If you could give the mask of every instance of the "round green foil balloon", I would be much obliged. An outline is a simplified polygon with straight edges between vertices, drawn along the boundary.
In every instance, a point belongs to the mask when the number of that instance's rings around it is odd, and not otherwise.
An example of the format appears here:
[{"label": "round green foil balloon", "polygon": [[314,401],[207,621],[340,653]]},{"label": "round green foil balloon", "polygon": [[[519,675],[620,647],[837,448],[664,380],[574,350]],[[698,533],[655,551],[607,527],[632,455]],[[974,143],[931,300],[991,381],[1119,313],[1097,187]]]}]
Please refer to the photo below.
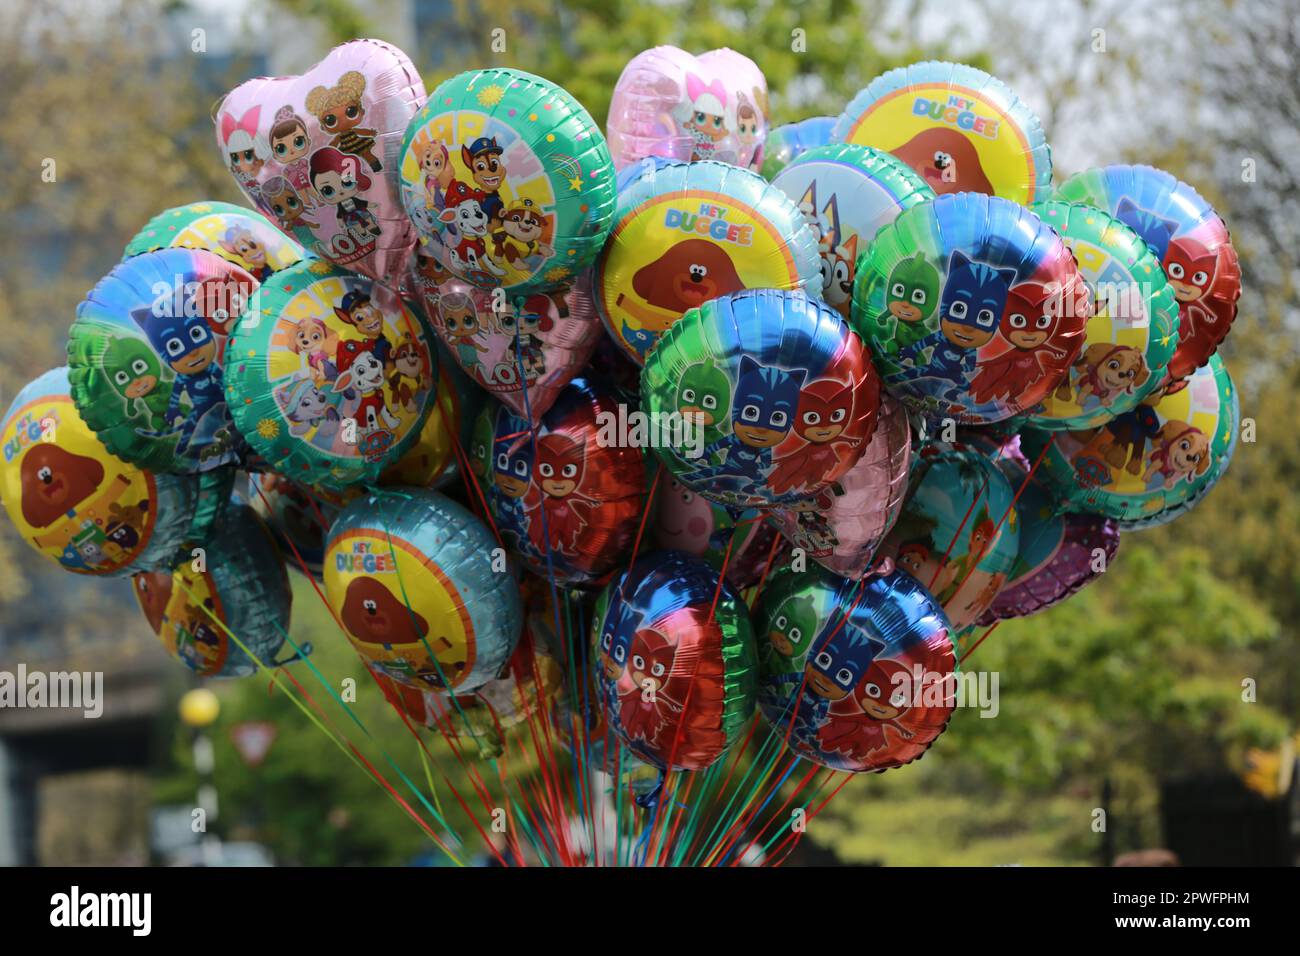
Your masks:
[{"label": "round green foil balloon", "polygon": [[485,288],[501,287],[515,295],[569,285],[598,255],[611,228],[616,198],[616,173],[606,141],[589,113],[566,91],[547,80],[519,70],[490,68],[457,74],[434,90],[407,130],[402,149],[400,176],[404,207],[419,233],[424,249],[460,279]]},{"label": "round green foil balloon", "polygon": [[233,420],[252,448],[270,467],[293,480],[335,491],[360,482],[372,483],[416,443],[435,402],[438,376],[437,355],[427,323],[384,286],[319,260],[307,260],[285,270],[263,285],[229,342],[226,361],[226,393]]},{"label": "round green foil balloon", "polygon": [[225,202],[206,201],[193,203],[168,209],[151,219],[126,245],[123,258],[167,248],[202,249],[216,254],[244,270],[262,283],[273,274],[310,256],[301,245],[283,234],[273,223],[255,211]]},{"label": "round green foil balloon", "polygon": [[1093,300],[1093,316],[1087,321],[1085,346],[1058,387],[1026,416],[1030,425],[1047,430],[1072,430],[1096,427],[1130,410],[1159,387],[1178,342],[1179,304],[1157,257],[1134,230],[1108,213],[1089,205],[1053,200],[1036,203],[1028,207],[1060,235],[1073,254]]},{"label": "round green foil balloon", "polygon": [[1154,392],[1131,410],[1094,429],[1051,433],[1028,427],[1021,432],[1022,447],[1031,462],[1043,456],[1037,475],[1051,487],[1059,500],[1059,511],[1097,514],[1119,520],[1121,529],[1130,530],[1166,523],[1191,508],[1214,485],[1226,469],[1235,448],[1239,418],[1238,394],[1218,354],[1190,377],[1186,386],[1169,394]]}]

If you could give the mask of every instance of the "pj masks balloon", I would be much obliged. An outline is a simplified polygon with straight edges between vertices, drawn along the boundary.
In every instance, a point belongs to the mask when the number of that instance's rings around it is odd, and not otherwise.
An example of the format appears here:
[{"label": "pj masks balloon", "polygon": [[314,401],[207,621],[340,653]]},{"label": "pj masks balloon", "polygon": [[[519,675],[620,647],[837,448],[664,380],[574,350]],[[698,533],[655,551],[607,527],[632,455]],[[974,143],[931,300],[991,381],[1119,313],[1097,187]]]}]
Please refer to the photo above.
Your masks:
[{"label": "pj masks balloon", "polygon": [[411,61],[397,48],[377,40],[357,39],[338,46],[302,76],[250,79],[223,98],[214,116],[218,148],[223,161],[250,202],[279,225],[279,229],[318,256],[377,280],[385,281],[404,272],[416,241],[415,229],[404,214],[398,192],[398,168],[402,136],[426,98],[422,82]]},{"label": "pj masks balloon", "polygon": [[957,667],[948,621],[928,591],[907,574],[896,571],[855,582],[838,577],[819,567],[801,573],[784,569],[768,581],[754,616],[760,663],[759,705],[764,716],[795,753],[828,768],[858,773],[891,769],[919,759],[946,727],[955,704],[953,680]]},{"label": "pj masks balloon", "polygon": [[654,420],[684,425],[655,450],[679,481],[713,501],[743,507],[788,504],[818,493],[845,474],[861,456],[874,430],[879,399],[879,383],[863,345],[832,308],[801,293],[764,289],[723,296],[685,314],[651,353],[642,375],[642,408]]},{"label": "pj masks balloon", "polygon": [[642,449],[616,432],[620,411],[607,392],[581,377],[570,383],[534,431],[525,420],[494,404],[481,413],[474,444],[480,455],[491,455],[483,470],[491,479],[484,491],[501,539],[537,574],[570,585],[595,585],[627,557],[640,524],[646,490],[646,469]]},{"label": "pj masks balloon", "polygon": [[327,544],[324,579],[326,596],[353,646],[365,660],[401,684],[424,689],[449,689],[456,694],[474,691],[498,675],[519,641],[522,614],[518,587],[512,575],[494,569],[494,542],[488,529],[467,510],[439,493],[422,489],[393,489],[356,498],[332,525]]},{"label": "pj masks balloon", "polygon": [[611,728],[634,754],[662,769],[701,770],[711,765],[735,742],[754,709],[757,661],[748,615],[743,603],[703,560],[678,552],[654,552],[643,557],[610,583],[597,602],[593,631],[597,658],[596,681],[599,701]]},{"label": "pj masks balloon", "polygon": [[767,135],[768,94],[765,77],[753,61],[731,49],[718,49],[696,56],[673,46],[662,46],[641,52],[628,62],[616,83],[606,126],[614,162],[620,170],[646,157],[665,157],[687,162],[714,160],[757,170],[762,165],[764,140]]},{"label": "pj masks balloon", "polygon": [[951,418],[969,424],[992,423],[1032,409],[1060,384],[1083,345],[1091,307],[1087,289],[1070,251],[1055,232],[1032,213],[1007,200],[967,193],[943,196],[907,209],[877,234],[858,264],[852,310],[854,327],[870,346],[886,388],[917,414],[933,422]]}]

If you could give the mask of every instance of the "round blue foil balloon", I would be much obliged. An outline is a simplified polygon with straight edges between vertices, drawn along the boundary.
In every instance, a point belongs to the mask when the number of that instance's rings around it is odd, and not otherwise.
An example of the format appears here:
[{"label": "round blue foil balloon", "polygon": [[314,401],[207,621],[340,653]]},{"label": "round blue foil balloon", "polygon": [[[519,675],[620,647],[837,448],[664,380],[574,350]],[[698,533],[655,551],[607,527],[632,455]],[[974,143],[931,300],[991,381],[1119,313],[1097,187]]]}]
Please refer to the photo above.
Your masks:
[{"label": "round blue foil balloon", "polygon": [[678,480],[714,502],[741,507],[760,507],[797,501],[830,486],[857,462],[874,432],[879,401],[879,383],[866,349],[834,309],[799,292],[759,289],[723,296],[687,313],[672,327],[649,356],[641,378],[642,408],[657,427],[656,451]]},{"label": "round blue foil balloon", "polygon": [[364,495],[352,501],[330,528],[325,558],[324,581],[327,599],[343,626],[348,639],[367,662],[400,683],[419,688],[445,688],[459,694],[474,691],[498,675],[518,643],[522,625],[522,605],[515,577],[501,568],[494,554],[496,543],[486,526],[467,510],[441,494],[426,489],[404,488]]},{"label": "round blue foil balloon", "polygon": [[808,150],[831,143],[836,117],[818,116],[796,122],[774,127],[769,132],[764,147],[761,172],[769,180],[791,162]]},{"label": "round blue foil balloon", "polygon": [[735,741],[754,710],[757,669],[756,653],[747,609],[734,591],[705,560],[676,550],[645,555],[607,587],[597,602],[592,629],[597,658],[594,674],[600,703],[610,726],[635,755],[662,769],[701,770],[713,764]]},{"label": "round blue foil balloon", "polygon": [[839,578],[826,569],[814,566],[802,573],[783,568],[768,581],[753,618],[760,652],[759,706],[763,714],[794,752],[828,768],[853,772],[881,771],[918,759],[946,727],[953,709],[957,665],[948,619],[928,591],[907,574],[897,571],[856,581]]},{"label": "round blue foil balloon", "polygon": [[271,668],[289,661],[276,659],[284,644],[289,626],[292,595],[284,562],[268,528],[247,505],[232,501],[203,548],[202,559],[187,556],[171,571],[139,573],[132,578],[136,597],[149,623],[169,653],[200,676],[218,678],[246,677],[256,673],[260,664]]}]

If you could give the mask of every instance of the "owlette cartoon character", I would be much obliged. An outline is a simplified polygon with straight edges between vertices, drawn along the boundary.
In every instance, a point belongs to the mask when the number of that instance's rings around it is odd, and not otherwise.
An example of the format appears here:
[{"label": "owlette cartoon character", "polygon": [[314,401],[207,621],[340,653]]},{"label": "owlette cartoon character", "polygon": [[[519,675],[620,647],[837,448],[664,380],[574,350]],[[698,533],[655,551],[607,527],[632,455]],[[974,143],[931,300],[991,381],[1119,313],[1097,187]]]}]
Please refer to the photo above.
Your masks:
[{"label": "owlette cartoon character", "polygon": [[539,551],[550,549],[569,554],[575,553],[579,539],[588,525],[591,512],[597,503],[580,492],[585,469],[585,450],[581,443],[563,433],[551,432],[538,438],[533,480],[543,493],[536,506],[541,508],[543,519],[530,522],[530,530]]},{"label": "owlette cartoon character", "polygon": [[1045,353],[1050,353],[1059,359],[1068,354],[1052,346],[1051,339],[1058,325],[1062,302],[1061,295],[1042,283],[1027,282],[1011,287],[999,327],[1000,334],[1012,348],[982,364],[970,387],[971,396],[980,404],[1004,398],[1016,399],[1045,378],[1048,372],[1041,363]]},{"label": "owlette cartoon character", "polygon": [[403,336],[393,350],[391,357],[391,371],[388,382],[395,404],[408,412],[414,412],[417,407],[416,399],[424,391],[425,375],[424,353],[411,338]]},{"label": "owlette cartoon character", "polygon": [[470,144],[462,147],[461,157],[464,164],[469,170],[477,189],[477,197],[488,220],[499,218],[504,205],[498,194],[506,178],[506,170],[502,160],[503,150],[495,137],[479,137]]},{"label": "owlette cartoon character", "polygon": [[1181,481],[1190,483],[1207,471],[1211,462],[1209,437],[1195,427],[1179,421],[1168,421],[1159,429],[1143,478],[1148,484],[1170,490]]},{"label": "owlette cartoon character", "polygon": [[275,217],[281,229],[291,234],[300,242],[310,243],[314,237],[312,232],[319,224],[307,217],[307,204],[304,198],[306,193],[301,194],[285,177],[277,176],[269,179],[262,185],[262,196],[268,208]]},{"label": "owlette cartoon character", "polygon": [[373,578],[362,576],[353,579],[346,589],[343,608],[340,615],[343,625],[354,639],[362,643],[389,646],[415,643],[427,637],[429,629],[427,620],[415,610],[407,606],[382,584]]},{"label": "owlette cartoon character", "polygon": [[1149,380],[1150,374],[1143,352],[1131,346],[1100,343],[1086,347],[1073,364],[1079,375],[1076,395],[1068,377],[1057,390],[1056,399],[1068,402],[1074,395],[1076,403],[1081,405],[1090,397],[1095,397],[1102,406],[1109,406],[1119,395],[1132,394]]},{"label": "owlette cartoon character", "polygon": [[703,430],[703,442],[706,446],[716,442],[724,435],[720,425],[729,406],[732,386],[725,372],[716,367],[712,358],[688,367],[683,372],[679,381],[676,399],[677,410],[684,418]]},{"label": "owlette cartoon character", "polygon": [[[235,458],[230,439],[233,430],[229,424],[225,399],[222,369],[218,361],[218,345],[216,337],[203,315],[159,315],[150,307],[132,310],[132,317],[147,337],[155,353],[163,357],[175,374],[164,417],[167,423],[180,433],[176,450],[183,452],[194,442],[210,442],[199,455],[200,461],[206,462],[216,458],[215,465]],[[188,411],[182,411],[184,399],[188,401]],[[196,311],[183,308],[182,313]]]},{"label": "owlette cartoon character", "polygon": [[830,709],[830,718],[817,737],[822,752],[842,754],[857,763],[865,762],[873,755],[889,747],[890,738],[886,730],[892,730],[900,739],[911,739],[914,735],[897,721],[911,708],[906,689],[911,686],[911,673],[905,665],[891,660],[873,660],[852,695],[832,705]]},{"label": "owlette cartoon character", "polygon": [[439,297],[438,304],[438,322],[442,330],[445,343],[454,351],[463,369],[470,374],[484,381],[478,355],[489,350],[478,338],[482,329],[476,308],[470,295],[463,292],[450,292]]},{"label": "owlette cartoon character", "polygon": [[892,270],[888,279],[887,310],[897,320],[893,340],[885,347],[892,355],[910,347],[933,331],[930,321],[939,303],[942,281],[939,271],[930,263],[922,252],[918,252],[914,257],[900,261]]},{"label": "owlette cartoon character", "polygon": [[629,739],[654,746],[662,730],[680,714],[682,707],[676,696],[676,684],[681,680],[671,675],[676,650],[669,638],[651,627],[636,630],[630,645],[627,674],[632,684],[619,692],[619,722]]},{"label": "owlette cartoon character", "polygon": [[977,151],[971,141],[962,133],[956,130],[938,127],[932,127],[919,133],[906,143],[892,151],[893,155],[909,165],[940,195],[959,192],[975,192],[993,195],[995,190],[983,169]]},{"label": "owlette cartoon character", "polygon": [[1171,240],[1163,259],[1164,271],[1179,303],[1180,313],[1179,337],[1181,341],[1209,331],[1204,327],[1217,321],[1217,315],[1202,303],[1215,278],[1218,258],[1217,253],[1190,237],[1185,236]]},{"label": "owlette cartoon character", "polygon": [[360,157],[376,172],[382,171],[383,167],[373,151],[378,131],[360,125],[366,114],[362,100],[366,85],[364,75],[357,71],[348,71],[341,76],[334,87],[317,86],[308,93],[305,100],[306,109],[315,116],[322,130],[333,135],[331,147],[338,151]]},{"label": "owlette cartoon character", "polygon": [[353,289],[345,294],[334,310],[337,317],[357,330],[365,339],[375,355],[386,368],[391,364],[391,344],[384,334],[384,315],[374,304],[369,294],[359,289]]},{"label": "owlette cartoon character", "polygon": [[[647,304],[641,305],[621,292],[615,304],[636,319],[641,329],[655,334],[664,332],[685,312],[711,299],[744,289],[744,285],[726,251],[708,240],[693,238],[674,244],[658,258],[637,270],[632,283],[634,293]],[[648,348],[636,350],[643,359]],[[653,335],[647,341],[656,341]]]},{"label": "owlette cartoon character", "polygon": [[1129,198],[1125,197],[1120,199],[1116,207],[1115,217],[1134,230],[1162,261],[1166,256],[1170,241],[1177,228],[1176,221],[1163,219],[1140,207]]},{"label": "owlette cartoon character", "polygon": [[166,427],[171,377],[166,374],[157,356],[145,343],[133,338],[111,338],[103,354],[102,365],[104,374],[112,387],[124,399],[127,417],[143,416],[148,430],[159,431]]},{"label": "owlette cartoon character", "polygon": [[449,151],[445,143],[440,140],[423,139],[416,142],[415,149],[418,163],[423,176],[426,208],[440,213],[445,208],[447,193],[454,179],[454,171],[451,164]]},{"label": "owlette cartoon character", "polygon": [[722,142],[729,134],[726,121],[727,91],[721,79],[715,79],[708,83],[696,74],[688,72],[686,76],[686,88],[687,100],[677,107],[676,116],[681,128],[691,139],[693,144],[690,161],[716,159]]},{"label": "owlette cartoon character", "polygon": [[345,394],[354,393],[359,396],[351,413],[362,439],[359,445],[368,461],[381,457],[391,443],[392,437],[391,430],[400,425],[400,420],[386,406],[383,390],[385,382],[385,365],[376,354],[373,343],[351,340],[339,343],[336,360],[339,373],[333,385],[334,392]]},{"label": "owlette cartoon character", "polygon": [[70,517],[77,507],[94,493],[103,481],[105,473],[103,465],[93,458],[76,455],[54,444],[40,443],[31,448],[23,458],[20,469],[21,507],[24,521],[35,528],[46,528],[62,517]]},{"label": "owlette cartoon character", "polygon": [[787,370],[759,365],[752,357],[744,355],[731,404],[731,433],[705,447],[706,460],[717,453],[722,457],[721,465],[699,467],[682,478],[688,482],[709,481],[721,491],[737,492],[762,481],[772,468],[772,449],[784,440],[792,428],[801,388],[807,375],[806,369]]},{"label": "owlette cartoon character", "polygon": [[308,195],[311,188],[308,157],[311,149],[310,137],[304,120],[296,114],[291,106],[285,105],[278,109],[274,117],[269,137],[270,150],[273,158],[284,170],[283,176],[295,190]]},{"label": "owlette cartoon character", "polygon": [[776,467],[768,479],[769,487],[778,495],[820,481],[838,465],[841,456],[836,444],[846,448],[856,447],[860,441],[843,437],[843,431],[851,417],[853,406],[853,383],[824,377],[807,384],[800,394],[794,430],[807,443],[777,461]]},{"label": "owlette cartoon character", "polygon": [[903,382],[931,379],[938,381],[938,397],[951,402],[960,396],[976,367],[978,350],[991,340],[1005,310],[1010,287],[1016,276],[1015,269],[994,267],[970,259],[959,250],[953,250],[940,301],[940,328],[898,353],[904,363],[921,362],[927,348],[933,348],[928,362],[903,371],[897,380]]},{"label": "owlette cartoon character", "polygon": [[315,317],[308,317],[297,322],[289,345],[293,352],[305,358],[308,372],[318,387],[334,381],[337,376],[337,368],[333,359],[337,349],[337,336],[329,330],[323,321]]},{"label": "owlette cartoon character", "polygon": [[230,113],[223,113],[220,120],[220,128],[225,153],[228,159],[228,167],[238,183],[256,202],[261,201],[256,178],[271,154],[270,146],[258,135],[258,128],[261,106],[253,106],[238,118]]},{"label": "owlette cartoon character", "polygon": [[369,202],[358,197],[358,193],[371,188],[371,179],[359,167],[357,158],[332,147],[325,147],[313,153],[310,159],[310,178],[313,191],[322,204],[337,207],[336,213],[340,224],[359,248],[369,247],[382,232],[369,208]]}]

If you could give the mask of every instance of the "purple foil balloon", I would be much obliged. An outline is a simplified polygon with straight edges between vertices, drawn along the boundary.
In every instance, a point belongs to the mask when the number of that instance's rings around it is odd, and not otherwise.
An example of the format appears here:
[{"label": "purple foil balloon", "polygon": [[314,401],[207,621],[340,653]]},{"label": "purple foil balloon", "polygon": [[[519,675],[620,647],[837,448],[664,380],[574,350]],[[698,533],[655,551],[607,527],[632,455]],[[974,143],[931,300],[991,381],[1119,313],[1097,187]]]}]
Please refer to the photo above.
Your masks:
[{"label": "purple foil balloon", "polygon": [[397,48],[376,40],[360,39],[335,47],[322,61],[302,76],[250,79],[225,95],[214,116],[217,142],[223,161],[249,200],[287,234],[322,258],[396,288],[402,281],[417,235],[403,208],[397,181],[402,142],[408,125],[427,98],[420,76],[407,56]]},{"label": "purple foil balloon", "polygon": [[766,80],[757,65],[747,57],[730,49],[718,49],[696,56],[673,46],[660,46],[640,53],[627,64],[615,86],[605,129],[615,167],[620,170],[651,155],[683,161],[714,160],[757,170],[762,164],[762,151],[768,128],[768,100]]},{"label": "purple foil balloon", "polygon": [[962,430],[960,440],[990,456],[1020,495],[1016,508],[1021,521],[1018,556],[1005,584],[977,624],[987,626],[998,620],[1027,616],[1059,603],[1099,576],[1112,562],[1119,545],[1119,527],[1115,521],[1098,516],[1071,513],[1057,514],[1056,504],[1046,487],[1035,477],[1024,483],[1032,465],[1020,449],[1019,436],[1001,437],[974,430]]},{"label": "purple foil balloon", "polygon": [[523,418],[530,413],[535,422],[548,410],[565,386],[585,367],[605,332],[592,299],[589,273],[585,273],[569,290],[506,297],[503,310],[494,310],[494,291],[476,287],[453,277],[435,286],[423,281],[418,269],[413,288],[440,340],[468,376]]},{"label": "purple foil balloon", "polygon": [[825,567],[844,577],[859,579],[870,569],[872,556],[897,519],[906,495],[911,453],[911,442],[907,417],[902,405],[882,392],[877,428],[860,460],[840,481],[821,493],[791,506],[771,510],[772,519],[787,539]]}]

